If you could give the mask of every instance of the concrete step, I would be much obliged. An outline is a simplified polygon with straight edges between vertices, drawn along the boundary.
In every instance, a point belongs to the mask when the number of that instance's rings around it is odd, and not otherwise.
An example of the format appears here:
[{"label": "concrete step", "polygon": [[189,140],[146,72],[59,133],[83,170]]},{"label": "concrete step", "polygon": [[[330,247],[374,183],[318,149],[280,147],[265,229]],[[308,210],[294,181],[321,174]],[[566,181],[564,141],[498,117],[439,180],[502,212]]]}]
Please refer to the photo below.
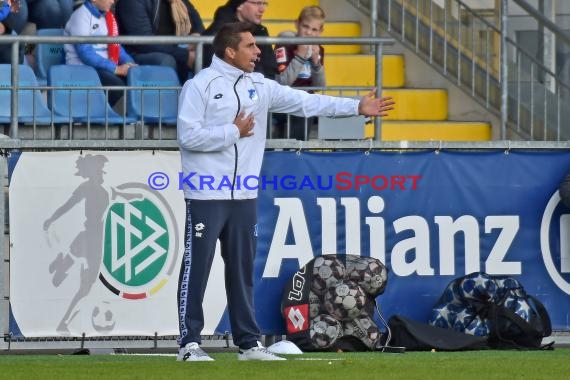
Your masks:
[{"label": "concrete step", "polygon": [[[331,22],[325,24],[325,28],[322,34],[322,37],[361,37],[361,28],[359,23],[353,22]],[[296,30],[294,21],[268,21],[263,23],[268,29],[269,35],[276,38],[281,32],[290,31],[295,34]],[[360,54],[367,46],[355,45],[323,45],[327,54]],[[211,19],[203,19],[206,28],[212,21]]]},{"label": "concrete step", "polygon": [[[295,20],[298,16],[302,8],[306,6],[319,4],[319,0],[290,0],[286,1],[272,0],[264,0],[268,1],[269,5],[266,9],[263,16],[263,20]],[[212,19],[215,11],[218,7],[227,3],[227,0],[192,0],[192,3],[198,11],[203,19]]]},{"label": "concrete step", "polygon": [[[326,22],[321,37],[361,37],[361,27],[359,23],[355,22]],[[263,23],[268,29],[270,36],[278,36],[280,32],[289,31],[296,32],[294,21],[268,21]],[[327,54],[360,54],[366,46],[354,45],[324,45],[326,55]]]},{"label": "concrete step", "polygon": [[[324,61],[327,86],[375,86],[375,56],[371,55],[357,54],[344,55],[328,54],[328,46],[325,51],[325,59]],[[384,55],[382,63],[383,65],[383,88],[399,88],[404,86],[405,82],[405,63],[403,55]]]},{"label": "concrete step", "polygon": [[448,94],[446,90],[442,89],[406,89],[387,89],[383,91],[382,96],[392,96],[396,104],[395,109],[390,111],[390,115],[385,118],[385,120],[412,121],[442,121],[447,120],[448,114]]},{"label": "concrete step", "polygon": [[[426,122],[418,121],[414,122],[406,121],[383,121],[381,129],[381,140],[386,141],[397,141],[401,140],[418,141],[488,141],[492,140],[492,129],[490,123],[480,122],[468,122],[452,121]],[[374,137],[374,125],[366,124],[365,136],[369,137]]]},{"label": "concrete step", "polygon": [[[446,90],[442,89],[409,89],[405,88],[401,89],[384,89],[381,96],[392,96],[396,104],[394,110],[390,111],[390,115],[384,118],[384,120],[403,121],[443,121],[447,120],[448,114],[448,95]],[[352,91],[345,91],[340,95],[351,97],[359,97],[364,95],[365,93],[358,94]],[[330,90],[323,92],[328,95],[339,96],[338,91]]]}]

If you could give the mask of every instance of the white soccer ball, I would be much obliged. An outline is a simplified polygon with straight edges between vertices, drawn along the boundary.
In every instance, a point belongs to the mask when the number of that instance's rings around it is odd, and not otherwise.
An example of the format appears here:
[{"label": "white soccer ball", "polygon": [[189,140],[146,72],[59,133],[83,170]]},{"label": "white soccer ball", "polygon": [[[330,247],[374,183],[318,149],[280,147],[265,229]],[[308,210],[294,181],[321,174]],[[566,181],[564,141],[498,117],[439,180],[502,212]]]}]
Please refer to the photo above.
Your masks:
[{"label": "white soccer ball", "polygon": [[310,337],[315,346],[319,348],[330,348],[342,334],[342,327],[339,321],[328,315],[322,314],[311,319],[310,325]]},{"label": "white soccer ball", "polygon": [[381,333],[378,327],[370,317],[366,316],[361,316],[349,321],[343,322],[343,336],[351,335],[357,338],[369,348],[374,349],[377,343],[381,336]]},{"label": "white soccer ball", "polygon": [[112,311],[109,302],[101,302],[94,307],[92,312],[91,319],[92,325],[95,330],[100,333],[108,333],[114,329],[116,322]]},{"label": "white soccer ball", "polygon": [[313,265],[313,274],[311,290],[318,295],[322,295],[326,292],[328,288],[332,287],[339,283],[345,276],[345,268],[343,263],[333,255],[325,255],[315,258]]},{"label": "white soccer ball", "polygon": [[338,320],[345,321],[353,319],[359,316],[367,305],[367,297],[363,289],[355,283],[351,281],[344,280],[326,292],[324,298],[324,306],[328,313]]},{"label": "white soccer ball", "polygon": [[347,278],[361,286],[368,295],[374,298],[383,292],[387,282],[387,268],[377,259],[370,257],[365,257],[353,255],[346,255],[346,266]]},{"label": "white soccer ball", "polygon": [[310,318],[314,318],[315,317],[319,314],[321,314],[322,302],[321,297],[318,296],[318,295],[311,291],[309,291],[309,314]]}]

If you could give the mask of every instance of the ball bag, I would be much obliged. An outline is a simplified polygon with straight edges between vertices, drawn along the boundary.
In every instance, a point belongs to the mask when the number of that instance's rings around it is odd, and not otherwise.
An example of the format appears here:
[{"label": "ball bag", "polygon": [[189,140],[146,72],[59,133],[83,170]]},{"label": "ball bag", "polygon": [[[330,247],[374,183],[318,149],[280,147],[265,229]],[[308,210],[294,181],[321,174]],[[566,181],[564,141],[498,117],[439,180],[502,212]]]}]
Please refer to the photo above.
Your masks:
[{"label": "ball bag", "polygon": [[375,308],[375,298],[384,292],[387,281],[387,269],[380,261],[374,258],[351,255],[335,255],[329,254],[316,257],[297,271],[285,285],[281,309],[286,325],[287,339],[293,342],[305,351],[322,351],[351,348],[351,350],[373,350],[381,338],[382,333],[372,318]]}]

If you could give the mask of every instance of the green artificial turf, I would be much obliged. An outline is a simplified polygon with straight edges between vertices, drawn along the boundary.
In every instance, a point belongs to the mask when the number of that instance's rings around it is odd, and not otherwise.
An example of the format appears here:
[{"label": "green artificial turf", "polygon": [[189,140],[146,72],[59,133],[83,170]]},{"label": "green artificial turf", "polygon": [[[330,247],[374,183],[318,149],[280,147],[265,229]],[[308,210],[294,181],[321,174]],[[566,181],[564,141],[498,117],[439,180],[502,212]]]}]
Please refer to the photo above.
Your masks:
[{"label": "green artificial turf", "polygon": [[175,362],[175,356],[123,355],[0,355],[0,379],[54,379],[58,380],[93,379],[105,380],[136,379],[196,379],[227,380],[283,379],[292,380],[315,379],[331,380],[336,379],[358,380],[367,379],[442,379],[475,380],[498,379],[502,380],[519,379],[568,379],[570,375],[570,348],[558,348],[552,351],[484,351],[462,352],[408,352],[404,354],[367,353],[307,353],[302,355],[288,356],[288,361],[276,362],[238,362],[235,353],[213,353],[214,362],[188,363]]}]

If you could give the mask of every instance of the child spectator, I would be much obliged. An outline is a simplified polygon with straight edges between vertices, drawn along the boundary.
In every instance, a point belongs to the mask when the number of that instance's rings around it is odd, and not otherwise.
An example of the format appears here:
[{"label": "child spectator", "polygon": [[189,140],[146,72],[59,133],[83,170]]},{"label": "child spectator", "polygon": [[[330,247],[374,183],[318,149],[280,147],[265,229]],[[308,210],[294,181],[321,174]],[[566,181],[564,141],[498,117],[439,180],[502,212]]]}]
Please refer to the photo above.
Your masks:
[{"label": "child spectator", "polygon": [[[319,45],[277,45],[275,49],[275,55],[277,63],[278,74],[275,79],[281,84],[296,87],[322,87],[326,85],[323,65],[324,57],[324,48]],[[325,19],[325,12],[318,6],[308,6],[303,8],[295,24],[297,30],[296,37],[319,37],[323,31]],[[290,115],[290,133],[289,137],[302,140],[308,138],[305,134],[305,118]],[[276,132],[280,136],[287,137],[285,132],[286,120],[280,115],[276,117],[278,122],[277,126],[280,130]],[[308,129],[313,124],[314,119],[307,119]],[[290,36],[291,32],[283,32],[278,36]]]},{"label": "child spectator", "polygon": [[[134,65],[134,59],[118,44],[64,44],[66,64],[84,64],[94,67],[97,71],[103,86],[125,86],[127,73],[130,67]],[[78,36],[118,36],[118,28],[114,16],[110,10],[115,0],[87,0],[83,5],[73,12],[65,28],[65,35]],[[109,91],[109,102],[112,106],[121,98],[123,90]]]}]

